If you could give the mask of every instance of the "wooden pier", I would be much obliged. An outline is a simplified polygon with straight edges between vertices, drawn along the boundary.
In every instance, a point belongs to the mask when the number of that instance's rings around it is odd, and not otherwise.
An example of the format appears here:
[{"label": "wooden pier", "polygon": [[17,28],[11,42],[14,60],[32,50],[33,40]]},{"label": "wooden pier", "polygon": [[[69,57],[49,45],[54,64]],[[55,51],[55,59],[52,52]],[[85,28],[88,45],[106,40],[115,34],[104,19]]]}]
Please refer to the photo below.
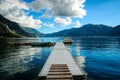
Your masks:
[{"label": "wooden pier", "polygon": [[37,80],[85,80],[85,74],[83,74],[83,73],[77,65],[72,56],[68,50],[62,42],[58,43],[56,43],[56,44],[47,60],[38,76],[36,79]]},{"label": "wooden pier", "polygon": [[19,42],[10,42],[5,44],[8,46],[26,46],[39,47],[48,47],[56,45],[54,44],[56,43],[48,42],[31,42],[27,43],[23,42],[25,43]]}]

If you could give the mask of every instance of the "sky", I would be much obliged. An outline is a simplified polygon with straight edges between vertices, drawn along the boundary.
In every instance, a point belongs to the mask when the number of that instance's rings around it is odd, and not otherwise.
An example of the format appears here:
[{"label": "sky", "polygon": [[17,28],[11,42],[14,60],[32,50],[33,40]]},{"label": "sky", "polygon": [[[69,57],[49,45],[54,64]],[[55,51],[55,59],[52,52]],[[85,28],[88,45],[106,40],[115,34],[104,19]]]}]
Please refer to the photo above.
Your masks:
[{"label": "sky", "polygon": [[114,27],[118,25],[120,25],[120,0],[0,0],[0,14],[9,19],[20,24],[21,26],[34,28],[43,33],[50,33],[57,32],[61,30],[73,28],[78,28],[86,24],[90,24],[88,23],[95,24],[103,24]]}]

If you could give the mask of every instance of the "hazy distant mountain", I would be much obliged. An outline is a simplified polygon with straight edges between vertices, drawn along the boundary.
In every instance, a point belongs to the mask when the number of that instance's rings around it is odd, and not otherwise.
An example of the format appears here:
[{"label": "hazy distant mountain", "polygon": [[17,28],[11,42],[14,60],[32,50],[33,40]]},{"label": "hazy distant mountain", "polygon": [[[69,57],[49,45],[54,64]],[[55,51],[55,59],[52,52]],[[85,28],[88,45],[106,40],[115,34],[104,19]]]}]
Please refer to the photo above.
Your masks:
[{"label": "hazy distant mountain", "polygon": [[46,34],[45,36],[54,36],[52,37],[56,36],[60,36],[58,37],[66,36],[64,37],[68,36],[70,37],[70,36],[74,37],[83,36],[107,36],[105,34],[111,30],[113,29],[113,27],[104,25],[98,25],[88,24],[86,25],[85,25],[79,28],[74,28],[65,30],[50,34]]},{"label": "hazy distant mountain", "polygon": [[22,27],[25,31],[29,33],[34,37],[39,37],[43,36],[43,33],[41,33],[37,30],[32,28],[26,27]]}]

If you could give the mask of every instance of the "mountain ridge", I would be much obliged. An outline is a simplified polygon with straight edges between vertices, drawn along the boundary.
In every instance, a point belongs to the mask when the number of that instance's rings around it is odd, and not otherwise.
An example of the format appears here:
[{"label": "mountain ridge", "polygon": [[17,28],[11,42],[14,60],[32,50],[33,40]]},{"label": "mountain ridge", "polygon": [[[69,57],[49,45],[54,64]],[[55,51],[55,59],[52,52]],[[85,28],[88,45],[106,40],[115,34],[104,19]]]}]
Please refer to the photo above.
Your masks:
[{"label": "mountain ridge", "polygon": [[[23,29],[23,27],[19,25],[19,24],[8,19],[7,19],[1,15],[0,16],[0,37],[38,37],[39,36],[40,38],[40,34],[43,34],[41,33],[40,33],[36,30],[31,28],[26,28],[29,29],[30,29],[34,31],[34,33],[32,33],[28,31]],[[37,34],[36,35],[36,33],[37,33]],[[39,34],[39,35],[38,36],[38,34]]]},{"label": "mountain ridge", "polygon": [[17,34],[10,30],[7,25],[0,22],[0,38],[5,37],[19,37],[21,36]]},{"label": "mountain ridge", "polygon": [[22,36],[31,36],[26,32],[24,31],[18,23],[11,21],[7,19],[1,15],[0,16],[0,22],[7,25],[9,29],[17,34],[18,34]]},{"label": "mountain ridge", "polygon": [[75,28],[67,29],[57,32],[49,34],[45,34],[41,33],[35,29],[27,27],[22,27],[17,23],[9,20],[5,18],[1,15],[0,16],[0,36],[5,37],[3,36],[8,37],[19,37],[23,36],[32,37],[75,37],[90,36],[120,36],[120,25],[114,27],[105,25],[103,24],[89,24],[83,25],[83,26],[79,28]]},{"label": "mountain ridge", "polygon": [[107,34],[105,34],[114,28],[111,26],[109,26],[101,24],[97,25],[93,24],[87,24],[85,25],[81,26],[83,27],[77,28],[73,28],[64,30],[50,34],[45,34],[46,37],[56,37],[54,36],[61,37],[65,37],[63,36],[68,37],[73,37],[86,36],[107,36]]},{"label": "mountain ridge", "polygon": [[120,25],[118,25],[113,28],[113,29],[109,31],[107,35],[112,36],[120,36]]},{"label": "mountain ridge", "polygon": [[34,37],[42,37],[44,34],[40,32],[36,29],[27,27],[22,27],[25,31],[29,33]]}]

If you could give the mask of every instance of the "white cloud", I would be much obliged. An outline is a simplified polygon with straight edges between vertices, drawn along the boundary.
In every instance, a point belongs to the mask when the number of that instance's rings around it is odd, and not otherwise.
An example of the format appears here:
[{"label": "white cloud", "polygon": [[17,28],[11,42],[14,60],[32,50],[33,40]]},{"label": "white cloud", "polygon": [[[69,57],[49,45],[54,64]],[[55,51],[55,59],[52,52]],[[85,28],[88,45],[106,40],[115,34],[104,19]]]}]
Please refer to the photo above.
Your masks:
[{"label": "white cloud", "polygon": [[52,23],[53,24],[47,23],[43,23],[42,25],[47,27],[54,28],[54,24]]},{"label": "white cloud", "polygon": [[30,4],[30,6],[31,8],[36,11],[40,11],[42,9],[46,9],[48,12],[46,14],[50,15],[50,14],[54,16],[58,16],[73,17],[77,17],[82,18],[86,15],[86,11],[83,9],[84,5],[83,3],[87,0],[36,0],[34,1]]},{"label": "white cloud", "polygon": [[0,0],[0,8],[3,9],[7,10],[11,9],[15,7],[19,9],[27,9],[28,11],[29,7],[23,2],[18,1],[20,0]]},{"label": "white cloud", "polygon": [[40,24],[43,23],[39,20],[32,19],[34,18],[31,16],[29,17],[25,16],[21,16],[23,17],[19,17],[19,23],[24,26],[32,27],[33,28],[37,28],[41,27]]},{"label": "white cloud", "polygon": [[[21,0],[0,0],[0,14],[1,14],[5,17],[22,25],[25,26],[36,28],[41,27],[41,25],[46,26],[53,28],[54,26],[54,24],[48,23],[42,23],[42,21],[38,19],[34,19],[33,16],[27,16],[27,13],[24,12],[23,9],[28,11],[32,9],[32,10],[36,11],[40,11],[42,9],[46,9],[45,14],[42,15],[42,18],[45,17],[49,18],[57,16],[56,17],[53,21],[63,26],[69,25],[72,24],[72,19],[70,18],[75,17],[83,18],[86,14],[86,11],[84,9],[84,2],[87,0],[33,0],[33,2],[27,4],[24,2],[19,1]],[[80,25],[80,22],[77,21],[76,23],[77,27]]]},{"label": "white cloud", "polygon": [[78,19],[75,24],[76,27],[80,27],[81,25]]},{"label": "white cloud", "polygon": [[42,22],[40,20],[36,20],[31,16],[27,16],[25,12],[24,13],[22,9],[29,10],[29,8],[26,3],[22,2],[19,1],[21,0],[0,0],[0,14],[1,14],[5,17],[11,20],[20,24],[24,26],[36,28],[37,27],[39,27]]},{"label": "white cloud", "polygon": [[56,18],[55,18],[54,22],[55,22],[63,26],[70,25],[72,22],[71,18],[64,18],[66,19],[58,17]]}]

